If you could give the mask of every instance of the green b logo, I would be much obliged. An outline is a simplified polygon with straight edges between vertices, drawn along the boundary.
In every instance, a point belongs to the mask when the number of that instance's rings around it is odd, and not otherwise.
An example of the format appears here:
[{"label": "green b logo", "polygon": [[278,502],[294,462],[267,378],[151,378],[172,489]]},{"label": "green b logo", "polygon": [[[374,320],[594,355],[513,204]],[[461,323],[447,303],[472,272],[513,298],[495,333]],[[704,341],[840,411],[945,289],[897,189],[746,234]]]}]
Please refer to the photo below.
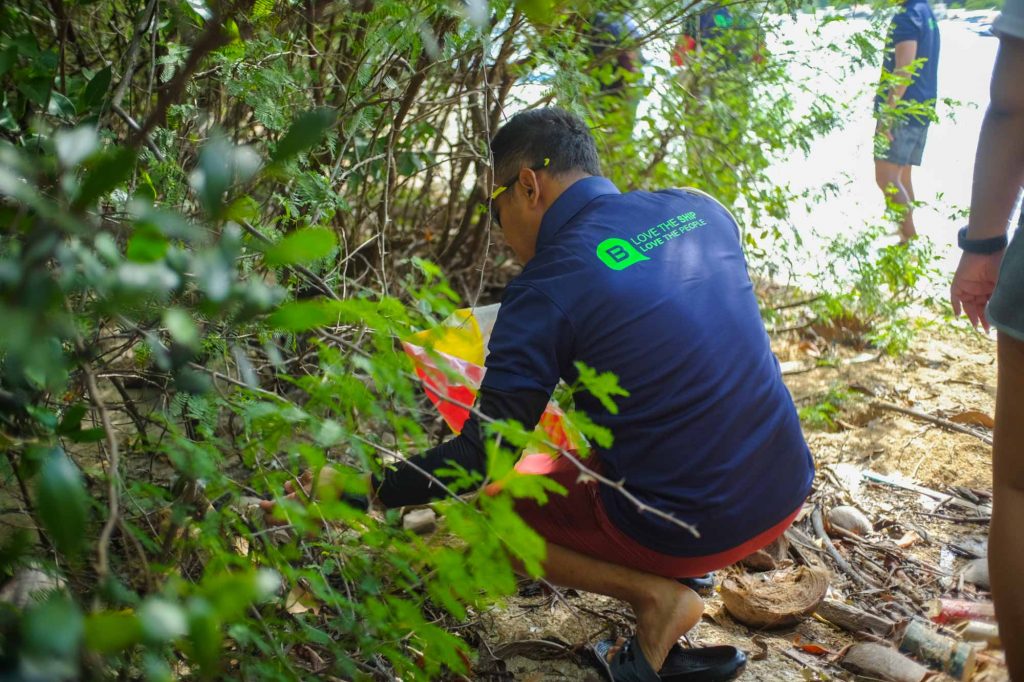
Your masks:
[{"label": "green b logo", "polygon": [[649,260],[649,258],[643,255],[631,244],[625,240],[617,238],[609,238],[600,243],[595,252],[603,263],[613,270],[619,271],[639,262]]}]

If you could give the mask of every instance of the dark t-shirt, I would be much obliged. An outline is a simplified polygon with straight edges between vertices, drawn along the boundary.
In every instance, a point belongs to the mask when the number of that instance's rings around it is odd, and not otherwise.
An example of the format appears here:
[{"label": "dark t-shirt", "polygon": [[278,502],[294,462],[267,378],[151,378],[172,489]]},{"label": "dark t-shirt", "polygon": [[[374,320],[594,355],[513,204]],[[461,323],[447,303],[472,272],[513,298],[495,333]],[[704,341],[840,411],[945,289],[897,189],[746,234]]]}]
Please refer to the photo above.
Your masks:
[{"label": "dark t-shirt", "polygon": [[714,39],[721,35],[725,30],[732,27],[734,23],[732,15],[727,7],[718,7],[701,13],[698,18],[698,35],[704,40],[709,40]]},{"label": "dark t-shirt", "polygon": [[[926,60],[917,70],[903,97],[907,101],[929,103],[932,111],[937,97],[937,76],[940,47],[940,36],[936,20],[927,0],[906,0],[890,24],[883,67],[885,71],[891,73],[895,67],[895,45],[905,41],[917,41],[916,58]],[[908,123],[918,125],[928,125],[928,118],[912,116],[907,119]],[[876,98],[876,109],[884,102],[881,93]]]},{"label": "dark t-shirt", "polygon": [[[587,36],[590,52],[596,57],[601,57],[608,50],[614,50],[616,67],[628,73],[639,73],[643,65],[643,56],[637,45],[641,32],[638,23],[629,15],[613,16],[599,12],[594,18]],[[609,83],[602,83],[601,91],[612,92],[622,90],[627,84],[627,78],[617,78]]]},{"label": "dark t-shirt", "polygon": [[602,501],[613,524],[645,546],[673,556],[699,556],[732,549],[783,520],[799,506],[811,488],[813,465],[794,406],[769,345],[748,274],[736,222],[718,202],[700,193],[678,190],[621,193],[605,178],[589,177],[572,184],[544,214],[535,256],[506,290],[489,345],[483,388],[512,393],[528,391],[550,395],[561,377],[571,385],[578,379],[577,360],[598,371],[614,373],[630,396],[617,398],[618,413],[609,412],[597,398],[585,392],[576,394],[576,407],[615,436],[612,447],[595,451],[606,477],[619,481],[642,502],[698,527],[700,538],[657,516],[643,513],[616,489],[601,485]]}]

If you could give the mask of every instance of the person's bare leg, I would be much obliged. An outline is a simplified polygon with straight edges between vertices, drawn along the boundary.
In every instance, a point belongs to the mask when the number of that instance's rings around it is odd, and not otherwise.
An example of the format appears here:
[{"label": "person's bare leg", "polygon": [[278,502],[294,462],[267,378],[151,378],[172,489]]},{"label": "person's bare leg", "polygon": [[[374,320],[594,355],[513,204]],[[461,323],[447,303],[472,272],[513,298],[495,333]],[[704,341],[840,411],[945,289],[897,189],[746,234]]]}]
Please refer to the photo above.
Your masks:
[{"label": "person's bare leg", "polygon": [[901,228],[902,241],[905,242],[916,237],[916,228],[913,219],[913,208],[916,198],[912,182],[912,165],[908,165],[901,167],[900,181],[909,200],[908,209],[905,214]]},{"label": "person's bare leg", "polygon": [[673,580],[597,559],[549,542],[547,546],[547,558],[544,564],[545,578],[557,585],[605,595],[627,602],[632,606],[637,620],[637,641],[647,661],[656,672],[661,668],[673,644],[698,622],[703,612],[703,601],[693,590]]},{"label": "person's bare leg", "polygon": [[1019,529],[1024,523],[1024,343],[1001,332],[998,337],[998,375],[993,455],[993,512],[990,529],[989,552],[989,566],[992,591],[1001,638],[1005,648],[1010,675],[1014,680],[1024,680],[1024,589],[1020,583],[1024,574],[1024,540]]},{"label": "person's bare leg", "polygon": [[902,171],[905,167],[883,160],[875,160],[875,167],[876,184],[881,189],[886,200],[886,206],[895,208],[899,211],[900,219],[900,231],[901,241],[905,242],[916,235],[913,225],[911,199],[901,180]]}]

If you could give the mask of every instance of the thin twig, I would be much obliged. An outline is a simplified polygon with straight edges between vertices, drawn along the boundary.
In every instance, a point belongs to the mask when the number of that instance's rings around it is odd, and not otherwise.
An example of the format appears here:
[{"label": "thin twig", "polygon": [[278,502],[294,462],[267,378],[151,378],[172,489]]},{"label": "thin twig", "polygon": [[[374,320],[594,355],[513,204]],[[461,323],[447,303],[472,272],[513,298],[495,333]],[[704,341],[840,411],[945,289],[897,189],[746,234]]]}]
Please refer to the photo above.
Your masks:
[{"label": "thin twig", "polygon": [[839,567],[846,573],[853,578],[856,583],[863,587],[870,588],[882,588],[879,584],[873,580],[866,577],[852,567],[849,563],[838,551],[825,531],[822,516],[820,505],[816,505],[812,513],[812,523],[817,536],[825,548]]},{"label": "thin twig", "polygon": [[871,405],[883,409],[896,412],[937,425],[948,430],[973,436],[990,445],[994,444],[992,438],[986,434],[981,433],[975,430],[948,420],[909,408],[904,407],[883,401],[876,400],[871,402]]},{"label": "thin twig", "polygon": [[91,399],[100,415],[102,427],[106,436],[108,449],[108,496],[109,514],[100,536],[97,548],[97,576],[101,583],[109,573],[109,545],[113,530],[118,523],[119,515],[119,490],[120,484],[118,443],[110,420],[109,413],[100,395],[94,374],[88,363],[82,362],[80,366],[85,376],[87,388]]},{"label": "thin twig", "polygon": [[811,297],[781,304],[775,305],[770,308],[773,310],[781,310],[810,304],[822,299],[825,296],[820,294]]},{"label": "thin twig", "polygon": [[126,65],[123,76],[116,89],[111,100],[112,109],[120,115],[119,109],[134,74],[137,58],[142,36],[147,28],[152,22],[157,0],[150,0],[135,28],[126,59]]},{"label": "thin twig", "polygon": [[[131,129],[137,133],[141,132],[141,127],[136,120],[129,115],[124,109],[117,104],[111,104],[111,108],[114,113],[124,120]],[[142,140],[158,160],[163,163],[166,159],[165,155],[153,141],[148,134]]]}]

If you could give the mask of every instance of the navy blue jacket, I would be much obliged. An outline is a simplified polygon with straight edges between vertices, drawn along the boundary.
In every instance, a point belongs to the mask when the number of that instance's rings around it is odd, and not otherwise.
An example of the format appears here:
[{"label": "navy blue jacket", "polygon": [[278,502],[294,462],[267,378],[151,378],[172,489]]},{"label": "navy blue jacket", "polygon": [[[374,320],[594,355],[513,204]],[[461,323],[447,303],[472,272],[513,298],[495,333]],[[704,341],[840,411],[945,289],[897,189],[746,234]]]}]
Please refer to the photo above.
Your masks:
[{"label": "navy blue jacket", "polygon": [[601,497],[609,517],[618,528],[648,548],[675,556],[700,556],[732,549],[782,521],[800,505],[810,490],[814,466],[794,406],[769,343],[746,268],[738,227],[727,210],[705,194],[682,190],[620,193],[608,179],[590,176],[571,185],[544,214],[535,256],[506,290],[490,342],[482,390],[551,393],[560,378],[573,385],[578,376],[574,363],[578,361],[600,372],[613,372],[630,396],[616,399],[619,411],[612,415],[592,394],[576,394],[576,408],[613,433],[613,446],[595,451],[604,473],[647,504],[699,528],[700,538],[659,517],[642,513],[617,490],[602,485]]}]

